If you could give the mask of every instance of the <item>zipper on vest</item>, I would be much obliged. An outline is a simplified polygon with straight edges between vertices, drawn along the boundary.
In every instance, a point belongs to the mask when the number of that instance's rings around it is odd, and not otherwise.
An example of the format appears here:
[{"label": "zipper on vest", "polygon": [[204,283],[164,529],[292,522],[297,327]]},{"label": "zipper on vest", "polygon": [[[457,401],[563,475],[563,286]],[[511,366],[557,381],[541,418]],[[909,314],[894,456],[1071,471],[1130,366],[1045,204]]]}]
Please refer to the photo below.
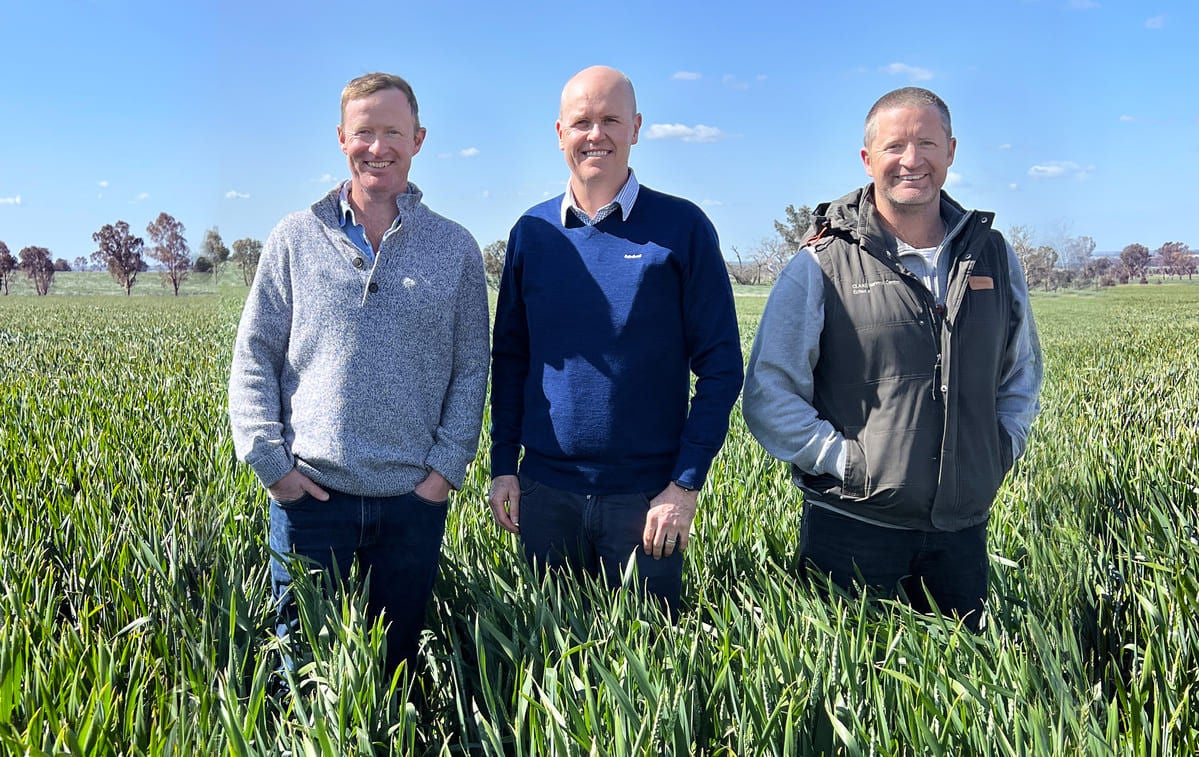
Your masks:
[{"label": "zipper on vest", "polygon": [[933,378],[931,391],[933,402],[941,402],[942,370],[942,353],[940,346],[941,321],[945,315],[944,306],[934,304],[928,309],[928,318],[932,339],[937,351],[933,369]]},{"label": "zipper on vest", "polygon": [[934,366],[933,373],[933,383],[931,392],[933,401],[936,402],[941,400],[941,394],[940,389],[941,385],[942,363],[942,354],[938,352]]}]

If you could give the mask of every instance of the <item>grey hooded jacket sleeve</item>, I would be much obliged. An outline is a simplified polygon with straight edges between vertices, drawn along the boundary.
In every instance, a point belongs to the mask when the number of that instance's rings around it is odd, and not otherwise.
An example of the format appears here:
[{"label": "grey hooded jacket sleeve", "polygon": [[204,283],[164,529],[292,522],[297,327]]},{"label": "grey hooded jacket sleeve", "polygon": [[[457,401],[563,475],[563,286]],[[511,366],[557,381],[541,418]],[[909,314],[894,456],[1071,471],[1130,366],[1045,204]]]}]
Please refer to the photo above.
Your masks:
[{"label": "grey hooded jacket sleeve", "polygon": [[767,452],[812,474],[830,474],[842,478],[845,463],[844,438],[828,421],[821,419],[812,404],[814,383],[813,372],[820,357],[820,340],[824,319],[824,299],[823,274],[811,248],[802,248],[784,270],[773,287],[757,331],[746,374],[743,402],[743,415],[751,432]]}]

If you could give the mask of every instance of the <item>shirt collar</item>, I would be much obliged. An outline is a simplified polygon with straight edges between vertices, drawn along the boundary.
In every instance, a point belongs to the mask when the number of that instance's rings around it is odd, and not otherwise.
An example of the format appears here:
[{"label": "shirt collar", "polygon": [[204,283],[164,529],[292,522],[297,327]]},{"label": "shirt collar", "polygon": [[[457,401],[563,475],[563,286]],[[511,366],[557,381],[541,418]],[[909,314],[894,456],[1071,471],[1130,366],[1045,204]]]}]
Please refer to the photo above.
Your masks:
[{"label": "shirt collar", "polygon": [[344,229],[349,224],[351,225],[355,223],[353,208],[349,202],[349,182],[344,182],[340,190],[339,199],[340,209],[339,220],[340,226]]},{"label": "shirt collar", "polygon": [[[621,211],[622,221],[627,221],[639,193],[639,183],[636,178],[634,171],[630,168],[628,178],[613,200],[598,211],[596,215],[600,215],[604,209],[614,204],[620,207]],[[578,205],[568,182],[560,209],[560,219],[563,226],[567,226],[568,214],[572,208],[585,213]]]},{"label": "shirt collar", "polygon": [[[356,222],[354,211],[349,199],[349,193],[351,185],[351,181],[345,181],[342,185],[339,194],[339,203],[340,207],[339,222],[342,229],[346,228],[347,224],[354,225]],[[414,194],[418,191],[417,187],[409,181],[405,193],[397,196],[396,201],[398,210],[400,207],[401,199],[407,195]]]}]

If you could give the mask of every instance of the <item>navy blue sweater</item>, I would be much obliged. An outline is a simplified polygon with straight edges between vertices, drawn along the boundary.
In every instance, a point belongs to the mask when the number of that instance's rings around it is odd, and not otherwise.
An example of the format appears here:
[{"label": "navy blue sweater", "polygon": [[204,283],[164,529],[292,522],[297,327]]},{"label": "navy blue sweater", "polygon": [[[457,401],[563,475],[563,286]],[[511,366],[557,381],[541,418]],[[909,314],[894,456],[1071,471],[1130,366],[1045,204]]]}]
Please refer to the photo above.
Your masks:
[{"label": "navy blue sweater", "polygon": [[[591,228],[569,215],[566,229],[561,223],[561,196],[535,206],[518,220],[509,237],[494,326],[492,381],[492,476],[516,474],[519,462],[521,472],[552,487],[581,493],[618,494],[660,491],[672,479],[698,489],[726,436],[730,411],[740,391],[743,368],[733,297],[714,227],[698,207],[687,201],[642,186],[627,222],[618,211]],[[697,375],[694,397],[690,396],[690,371]]]}]

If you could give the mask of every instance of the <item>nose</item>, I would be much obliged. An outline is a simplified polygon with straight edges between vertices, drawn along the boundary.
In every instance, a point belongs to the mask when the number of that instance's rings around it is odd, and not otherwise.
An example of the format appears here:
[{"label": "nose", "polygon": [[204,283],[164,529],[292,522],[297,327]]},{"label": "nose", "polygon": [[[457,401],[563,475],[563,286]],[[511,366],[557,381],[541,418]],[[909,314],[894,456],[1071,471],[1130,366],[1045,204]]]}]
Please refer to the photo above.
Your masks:
[{"label": "nose", "polygon": [[366,137],[359,137],[361,143],[370,154],[376,155],[387,150],[391,143],[386,134],[380,133],[373,133]]},{"label": "nose", "polygon": [[587,133],[587,138],[592,141],[596,141],[602,137],[603,131],[599,122],[598,121],[593,123]]},{"label": "nose", "polygon": [[901,156],[901,162],[907,165],[910,165],[916,162],[918,151],[915,143],[908,143],[905,147]]}]

